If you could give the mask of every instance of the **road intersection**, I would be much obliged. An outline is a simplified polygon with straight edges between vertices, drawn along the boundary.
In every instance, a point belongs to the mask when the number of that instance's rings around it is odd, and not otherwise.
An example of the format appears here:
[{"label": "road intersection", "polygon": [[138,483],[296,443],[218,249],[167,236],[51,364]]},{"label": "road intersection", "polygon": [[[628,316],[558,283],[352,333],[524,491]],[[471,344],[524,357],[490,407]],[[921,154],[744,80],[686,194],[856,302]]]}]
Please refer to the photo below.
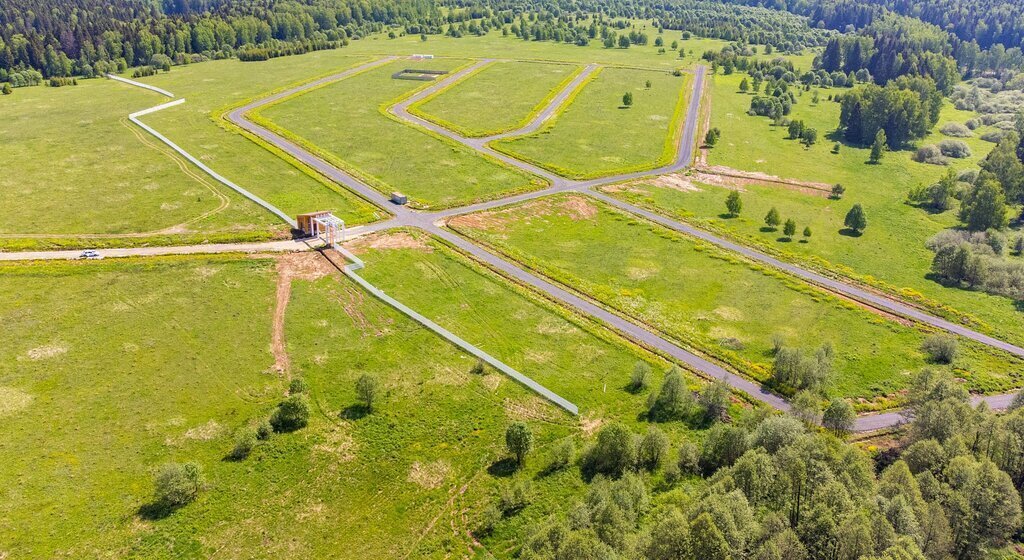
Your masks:
[{"label": "road intersection", "polygon": [[[706,80],[706,68],[700,65],[693,71],[694,81],[686,113],[680,125],[676,155],[671,163],[655,169],[582,181],[568,179],[489,148],[489,141],[537,132],[563,109],[568,99],[599,66],[590,63],[527,124],[516,130],[485,138],[467,138],[411,113],[409,107],[494,62],[487,58],[449,75],[387,109],[390,114],[410,125],[424,129],[548,181],[547,187],[503,198],[439,211],[418,211],[391,203],[385,194],[311,153],[302,146],[249,119],[248,115],[258,109],[398,59],[388,56],[254,101],[227,113],[228,121],[279,149],[392,214],[392,218],[352,229],[353,233],[364,234],[399,227],[417,228],[446,242],[512,280],[527,285],[550,298],[603,323],[630,340],[681,363],[707,378],[724,379],[730,386],[778,410],[787,412],[791,406],[784,398],[706,358],[680,346],[662,334],[615,313],[585,297],[537,275],[443,226],[448,219],[457,216],[507,206],[563,192],[576,192],[590,196],[626,212],[770,266],[819,287],[900,316],[1024,357],[1024,349],[930,314],[887,295],[789,263],[695,227],[603,194],[597,187],[686,170],[690,166],[697,141],[701,94]],[[302,250],[309,247],[300,242],[275,242],[271,244],[235,244],[107,250],[100,253],[113,256],[240,251]],[[897,426],[906,420],[901,410],[860,416],[856,422],[856,431],[869,431]],[[0,260],[35,258],[70,258],[74,251],[25,253],[0,253]],[[975,398],[976,402],[984,400],[992,408],[1006,408],[1013,395],[995,395]],[[140,122],[136,123],[159,138],[159,134]],[[147,114],[145,110],[132,116]]]}]

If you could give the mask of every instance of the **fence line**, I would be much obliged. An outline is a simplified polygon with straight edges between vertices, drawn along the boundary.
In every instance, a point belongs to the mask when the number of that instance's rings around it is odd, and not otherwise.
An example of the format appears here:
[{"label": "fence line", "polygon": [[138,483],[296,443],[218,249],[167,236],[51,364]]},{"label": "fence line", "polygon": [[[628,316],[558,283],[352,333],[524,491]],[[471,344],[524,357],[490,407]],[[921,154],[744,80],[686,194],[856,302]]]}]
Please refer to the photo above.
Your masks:
[{"label": "fence line", "polygon": [[[349,251],[335,243],[334,248],[353,263],[343,267],[342,272],[376,297],[452,343],[478,358],[574,415],[578,415],[578,407],[535,381],[447,330],[384,292],[354,272],[365,267],[363,261]],[[141,121],[140,117],[185,103],[186,99],[182,98],[129,114],[129,120],[171,148],[219,182],[225,185],[281,218],[293,228],[297,228],[296,221],[276,207],[217,173],[165,136]],[[142,83],[107,74],[113,79],[160,93],[168,97],[175,97],[172,93]]]},{"label": "fence line", "polygon": [[432,331],[530,389],[560,407],[574,415],[578,415],[578,407],[571,402],[555,393],[529,377],[521,373],[474,345],[452,333],[431,320],[391,297],[357,274],[356,271],[365,267],[364,262],[355,255],[339,245],[335,243],[334,248],[353,263],[343,267],[343,273],[378,298]]},{"label": "fence line", "polygon": [[151,85],[125,78],[108,73],[106,77],[113,80],[129,84],[138,87],[153,91],[160,94],[172,98],[176,97],[173,93]]}]

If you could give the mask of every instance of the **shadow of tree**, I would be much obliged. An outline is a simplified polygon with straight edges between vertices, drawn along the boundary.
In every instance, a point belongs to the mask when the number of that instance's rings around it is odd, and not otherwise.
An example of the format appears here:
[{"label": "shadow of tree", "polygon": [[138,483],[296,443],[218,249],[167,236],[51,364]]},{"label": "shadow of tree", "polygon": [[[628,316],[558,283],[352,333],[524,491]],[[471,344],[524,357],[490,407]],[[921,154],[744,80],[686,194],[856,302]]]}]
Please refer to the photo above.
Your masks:
[{"label": "shadow of tree", "polygon": [[358,420],[370,414],[371,412],[364,404],[354,404],[346,407],[339,414],[339,418],[350,420]]},{"label": "shadow of tree", "polygon": [[510,477],[517,471],[517,463],[510,457],[505,457],[494,462],[488,467],[487,471],[491,476],[498,477]]},{"label": "shadow of tree", "polygon": [[153,521],[163,519],[170,515],[179,508],[162,500],[155,500],[139,507],[137,511],[138,516],[143,519],[149,521]]}]

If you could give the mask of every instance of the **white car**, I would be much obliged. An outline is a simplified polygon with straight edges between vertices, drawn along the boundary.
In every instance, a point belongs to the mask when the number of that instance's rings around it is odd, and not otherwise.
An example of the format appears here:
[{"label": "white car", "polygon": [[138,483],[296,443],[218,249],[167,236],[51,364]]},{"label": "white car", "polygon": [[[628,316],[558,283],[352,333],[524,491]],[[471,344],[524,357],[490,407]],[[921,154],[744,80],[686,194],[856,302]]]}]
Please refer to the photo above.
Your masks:
[{"label": "white car", "polygon": [[94,260],[103,258],[104,257],[94,250],[85,250],[79,255],[78,259],[87,259]]}]

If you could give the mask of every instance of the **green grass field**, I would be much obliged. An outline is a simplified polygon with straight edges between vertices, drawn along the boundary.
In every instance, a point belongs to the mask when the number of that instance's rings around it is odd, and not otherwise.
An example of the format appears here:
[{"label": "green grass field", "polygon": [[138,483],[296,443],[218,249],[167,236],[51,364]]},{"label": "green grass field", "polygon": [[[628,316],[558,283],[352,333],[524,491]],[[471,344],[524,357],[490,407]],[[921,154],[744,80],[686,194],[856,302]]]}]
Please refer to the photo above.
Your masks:
[{"label": "green grass field", "polygon": [[161,103],[161,97],[111,80],[83,80],[74,88],[29,87],[5,99],[0,128],[5,147],[5,167],[18,173],[5,173],[0,181],[0,233],[8,238],[23,235],[75,236],[81,234],[132,234],[163,231],[213,231],[239,227],[249,230],[266,230],[274,221],[258,215],[229,190],[199,173],[185,174],[182,168],[192,170],[177,156],[169,156],[164,148],[127,121],[128,113]]},{"label": "green grass field", "polygon": [[[273,260],[223,256],[1,266],[0,308],[14,343],[0,348],[0,450],[12,459],[0,465],[0,482],[7,491],[0,510],[10,529],[0,536],[0,551],[16,557],[78,556],[160,558],[324,556],[344,557],[443,557],[471,546],[466,533],[508,478],[491,467],[503,456],[504,429],[511,420],[528,421],[537,437],[537,449],[523,476],[535,477],[535,502],[506,523],[487,542],[498,557],[507,557],[530,525],[578,498],[586,490],[576,467],[551,475],[543,473],[550,444],[571,436],[582,449],[596,426],[615,419],[643,431],[638,415],[647,396],[624,391],[635,361],[650,360],[657,381],[665,363],[481,269],[439,243],[423,237],[408,245],[373,242],[358,249],[368,264],[367,277],[392,294],[581,405],[582,419],[576,420],[498,373],[470,374],[475,360],[375,299],[338,274],[317,278],[324,270],[314,266],[293,281],[284,328],[292,375],[306,379],[314,406],[310,426],[294,433],[273,436],[243,462],[224,461],[237,429],[266,414],[284,395],[288,379],[270,370],[274,360],[270,350],[276,272]],[[152,474],[159,465],[171,460],[200,462],[208,481],[198,500],[160,519],[141,517],[138,511],[151,500]],[[355,403],[354,380],[365,372],[379,377],[385,389],[377,412],[364,418],[341,415]],[[663,426],[674,441],[701,436],[681,423]],[[40,326],[59,324],[58,333]]]},{"label": "green grass field", "polygon": [[[343,49],[350,53],[389,54],[409,55],[419,53],[426,53],[442,56],[567,62],[581,64],[593,62],[670,71],[678,67],[687,67],[698,63],[702,54],[707,50],[720,50],[730,42],[693,36],[687,40],[683,40],[680,32],[665,30],[662,36],[667,44],[678,40],[678,46],[687,50],[687,57],[680,59],[677,52],[659,53],[652,43],[657,34],[656,25],[651,21],[637,21],[637,30],[646,32],[652,40],[651,44],[643,46],[635,45],[628,48],[604,48],[600,41],[592,41],[585,47],[550,41],[526,41],[511,36],[505,37],[498,31],[493,31],[483,36],[465,36],[461,38],[431,36],[423,43],[418,35],[406,35],[391,39],[381,35],[377,35],[355,41]],[[809,49],[802,59],[807,61],[808,66],[813,57],[813,52]]]},{"label": "green grass field", "polygon": [[[7,250],[196,243],[206,241],[259,240],[287,233],[275,218],[212,180],[136,128],[122,122],[127,114],[166,101],[164,97],[107,80],[81,80],[78,86],[60,88],[30,87],[1,99],[5,117],[0,127],[7,149],[5,163],[21,172],[0,178],[0,248]],[[225,176],[291,214],[329,208],[352,225],[381,218],[379,211],[341,188],[259,146],[216,119],[223,110],[249,99],[384,55],[429,51],[441,56],[515,57],[527,60],[632,64],[668,70],[697,60],[659,54],[651,47],[608,49],[519,40],[495,34],[460,39],[433,37],[424,45],[416,35],[390,40],[379,35],[359,40],[342,49],[247,63],[232,59],[174,67],[171,72],[140,79],[186,98],[187,104],[144,117],[146,121]],[[724,41],[695,39],[680,42],[698,55],[708,48],[720,48]],[[496,175],[503,182],[508,172],[501,168]]]},{"label": "green grass field", "polygon": [[467,61],[456,59],[435,59],[422,61],[399,60],[265,108],[258,113],[264,120],[293,134],[335,163],[358,174],[383,192],[402,191],[417,206],[434,208],[458,205],[538,188],[544,183],[519,171],[479,155],[467,148],[439,138],[383,114],[383,108],[424,86],[425,82],[393,79],[391,75],[400,69],[410,67],[451,71]]},{"label": "green grass field", "polygon": [[0,350],[0,424],[4,433],[0,448],[6,459],[0,466],[0,484],[5,489],[0,511],[6,527],[0,536],[0,550],[15,557],[51,557],[56,556],[125,557],[135,543],[153,532],[149,524],[134,520],[138,508],[149,500],[152,469],[164,461],[197,459],[211,472],[215,489],[228,487],[219,477],[238,468],[220,461],[231,442],[230,432],[255,414],[262,414],[282,393],[284,382],[265,372],[270,364],[270,312],[274,299],[273,269],[267,262],[230,258],[189,258],[118,262],[8,265],[0,267],[0,307],[9,337]]},{"label": "green grass field", "polygon": [[307,56],[289,57],[254,63],[224,60],[173,68],[171,72],[140,80],[166,89],[187,100],[186,104],[144,117],[144,121],[166,135],[215,170],[291,215],[319,210],[331,210],[349,224],[367,223],[387,215],[338,185],[281,157],[281,152],[271,152],[240,134],[219,117],[227,108],[268,94],[273,91],[329,73],[336,72],[369,61],[373,57],[359,56],[340,50],[312,52]]},{"label": "green grass field", "polygon": [[[559,116],[538,132],[527,136],[497,141],[492,144],[496,149],[518,158],[535,163],[564,176],[575,178],[592,178],[615,173],[656,167],[671,160],[675,150],[675,139],[690,85],[690,76],[677,77],[664,73],[622,68],[604,68],[578,94],[573,101]],[[633,95],[633,106],[623,107],[623,96],[627,91]]]},{"label": "green grass field", "polygon": [[481,137],[493,135],[524,126],[567,81],[571,80],[582,68],[574,65],[519,62],[495,62],[440,93],[410,107],[410,111],[421,117],[456,131],[467,137]]},{"label": "green grass field", "polygon": [[[919,348],[926,335],[789,278],[658,226],[645,223],[580,196],[551,197],[502,211],[456,219],[450,225],[459,232],[492,245],[500,251],[626,315],[632,316],[683,342],[718,357],[755,379],[766,380],[770,371],[772,336],[781,333],[787,344],[811,351],[826,342],[834,346],[836,377],[830,394],[872,401],[860,403],[861,408],[893,406],[910,373],[927,365]],[[964,356],[955,364],[958,376],[965,377],[973,388],[989,392],[1009,389],[1019,383],[1019,362],[963,342]]]},{"label": "green grass field", "polygon": [[[867,165],[868,150],[842,145],[839,154],[831,154],[833,142],[824,140],[808,149],[786,137],[786,131],[770,125],[769,119],[745,115],[750,96],[735,92],[740,76],[716,76],[712,100],[712,125],[723,130],[720,146],[710,151],[709,163],[804,180],[844,184],[847,192],[840,202],[778,186],[744,186],[742,215],[734,220],[724,218],[726,187],[703,186],[699,192],[638,184],[613,194],[728,233],[766,249],[813,266],[840,270],[851,276],[884,283],[892,290],[937,306],[939,302],[953,308],[947,315],[969,318],[968,324],[1018,343],[1024,342],[1019,309],[1007,298],[945,287],[927,278],[933,254],[924,242],[938,231],[957,225],[956,208],[938,215],[906,204],[906,194],[914,186],[931,184],[946,172],[944,167],[912,162],[909,151],[889,152],[880,165]],[[772,206],[797,222],[799,231],[809,225],[814,233],[810,243],[778,243],[775,236],[761,232],[764,216]],[[821,102],[815,107],[805,92],[791,114],[824,132],[834,128],[838,120],[839,105],[827,101],[828,90],[821,90]],[[870,223],[863,237],[842,236],[844,215],[854,203],[862,203]],[[974,168],[993,145],[979,140],[977,136],[965,139],[972,149],[973,157],[953,163],[955,169]],[[971,115],[946,106],[934,133],[920,143],[932,144],[944,138],[938,131],[946,122],[965,122]]]}]

